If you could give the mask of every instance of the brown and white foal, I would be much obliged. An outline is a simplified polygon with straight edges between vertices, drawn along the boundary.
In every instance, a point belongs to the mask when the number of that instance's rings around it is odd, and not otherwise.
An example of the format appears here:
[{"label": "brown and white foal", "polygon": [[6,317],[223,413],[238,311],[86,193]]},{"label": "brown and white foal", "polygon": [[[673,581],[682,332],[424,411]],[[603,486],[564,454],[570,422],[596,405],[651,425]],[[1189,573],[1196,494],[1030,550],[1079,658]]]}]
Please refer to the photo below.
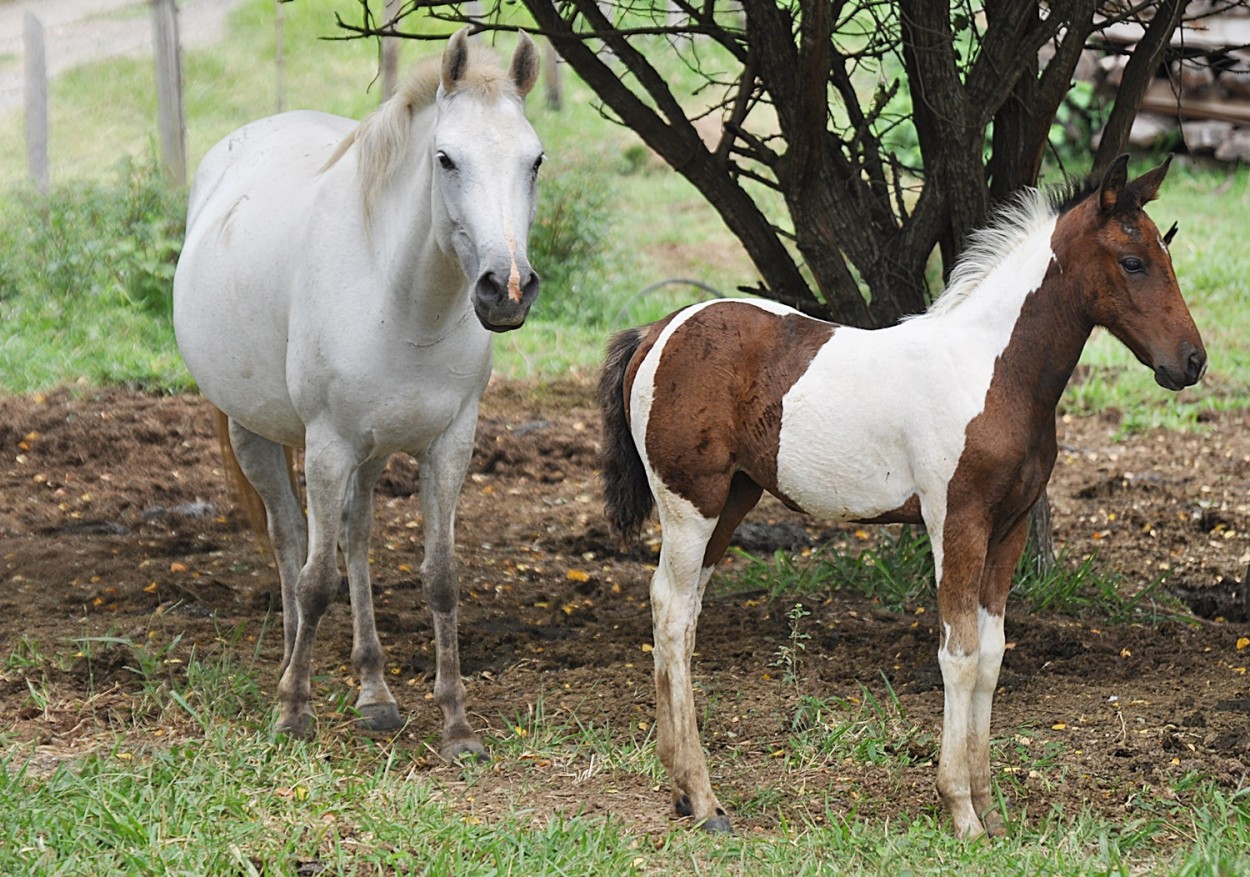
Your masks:
[{"label": "brown and white foal", "polygon": [[1105,326],[1154,372],[1157,383],[1175,391],[1199,381],[1207,365],[1203,343],[1180,293],[1166,244],[1142,207],[1157,195],[1167,163],[1128,183],[1124,155],[1104,175],[1061,197],[1029,190],[972,240],[946,291],[925,314],[873,332],[821,322],[769,301],[717,301],[689,307],[649,326],[621,333],[611,342],[599,389],[605,430],[602,457],[608,517],[620,534],[636,534],[657,505],[664,542],[651,586],[659,757],[671,776],[674,808],[711,830],[730,831],[730,822],[712,790],[697,727],[690,666],[704,587],[738,524],[766,490],[794,508],[834,521],[924,523],[936,560],[940,637],[938,655],[946,695],[937,787],[961,837],[1003,830],[993,808],[988,749],[991,706],[1004,648],[1004,610],[1012,575],[1025,542],[1028,511],[1044,488],[1056,457],[1055,408],[1094,325]]}]

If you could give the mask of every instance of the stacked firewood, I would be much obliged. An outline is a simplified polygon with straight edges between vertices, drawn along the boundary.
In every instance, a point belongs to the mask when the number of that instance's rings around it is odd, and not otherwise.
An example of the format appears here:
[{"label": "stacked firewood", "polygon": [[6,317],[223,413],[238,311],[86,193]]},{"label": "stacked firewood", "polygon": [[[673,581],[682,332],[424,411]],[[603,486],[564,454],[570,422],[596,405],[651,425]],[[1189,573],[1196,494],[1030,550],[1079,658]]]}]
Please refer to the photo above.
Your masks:
[{"label": "stacked firewood", "polygon": [[[1193,0],[1186,10],[1186,22],[1172,38],[1173,59],[1150,83],[1130,135],[1130,144],[1140,148],[1165,147],[1185,150],[1194,155],[1211,156],[1220,161],[1250,161],[1250,4],[1230,5],[1219,0]],[[1143,32],[1140,26],[1125,24],[1104,30],[1105,49],[1081,67],[1102,92],[1112,95],[1118,87],[1129,55]]]}]

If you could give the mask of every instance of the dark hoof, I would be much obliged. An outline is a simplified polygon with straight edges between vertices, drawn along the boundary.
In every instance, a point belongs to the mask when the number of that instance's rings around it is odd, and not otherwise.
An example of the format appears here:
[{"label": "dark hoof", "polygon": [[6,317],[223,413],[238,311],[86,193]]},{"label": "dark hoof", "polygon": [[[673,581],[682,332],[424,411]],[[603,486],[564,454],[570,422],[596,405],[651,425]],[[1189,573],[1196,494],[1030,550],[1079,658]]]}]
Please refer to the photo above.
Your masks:
[{"label": "dark hoof", "polygon": [[371,703],[373,704],[358,705],[357,710],[359,717],[356,723],[361,730],[371,732],[383,732],[398,729],[404,724],[396,704],[392,702]]},{"label": "dark hoof", "polygon": [[473,764],[489,762],[491,758],[481,743],[474,739],[447,742],[440,751],[441,756],[450,763],[457,764]]},{"label": "dark hoof", "polygon": [[299,740],[310,741],[315,737],[316,719],[311,713],[301,713],[279,721],[275,728],[276,734]]},{"label": "dark hoof", "polygon": [[683,796],[674,800],[674,808],[677,815],[683,818],[689,817],[693,815],[693,809],[690,801],[687,796]]},{"label": "dark hoof", "polygon": [[733,834],[734,832],[730,819],[723,813],[702,822],[699,826],[705,831],[712,834]]}]

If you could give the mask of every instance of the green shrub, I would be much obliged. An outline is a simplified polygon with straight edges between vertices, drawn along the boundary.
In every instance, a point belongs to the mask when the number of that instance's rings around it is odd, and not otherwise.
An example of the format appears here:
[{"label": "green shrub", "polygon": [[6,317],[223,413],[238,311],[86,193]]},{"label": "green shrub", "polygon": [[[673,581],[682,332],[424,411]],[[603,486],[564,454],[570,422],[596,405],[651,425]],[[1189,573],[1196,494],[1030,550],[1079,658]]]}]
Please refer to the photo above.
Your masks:
[{"label": "green shrub", "polygon": [[142,163],[127,159],[117,166],[116,179],[102,182],[84,181],[57,187],[45,197],[26,190],[6,202],[0,214],[0,301],[25,296],[59,300],[65,307],[90,296],[99,299],[115,298],[167,319],[172,311],[172,279],[183,236],[186,193],[166,185],[154,160]]},{"label": "green shrub", "polygon": [[529,242],[530,260],[544,283],[534,315],[543,319],[593,325],[603,321],[609,308],[606,246],[609,235],[609,207],[612,194],[610,177],[588,164],[578,163],[554,173],[543,173],[539,183],[538,214],[531,230]]}]

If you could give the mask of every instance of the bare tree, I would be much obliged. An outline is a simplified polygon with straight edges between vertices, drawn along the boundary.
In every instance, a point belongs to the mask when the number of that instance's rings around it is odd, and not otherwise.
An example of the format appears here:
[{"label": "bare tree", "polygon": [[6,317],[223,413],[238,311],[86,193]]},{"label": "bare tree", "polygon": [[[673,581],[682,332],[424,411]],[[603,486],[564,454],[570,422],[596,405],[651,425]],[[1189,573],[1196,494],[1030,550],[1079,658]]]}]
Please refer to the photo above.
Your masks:
[{"label": "bare tree", "polygon": [[[1038,179],[1052,123],[1085,46],[1113,23],[1138,22],[1144,32],[1127,66],[1093,165],[1096,171],[1122,150],[1145,89],[1162,62],[1184,11],[1185,1],[1057,0],[1041,5],[1031,0],[787,0],[522,0],[538,27],[601,100],[606,112],[631,129],[699,190],[743,244],[760,275],[755,292],[815,315],[861,326],[883,326],[924,308],[931,294],[924,270],[936,246],[948,271],[970,231],[986,221],[992,204]],[[442,0],[410,0],[387,23],[374,22],[362,0],[359,21],[338,21],[350,36],[419,35],[403,31],[406,17],[420,14],[502,30],[499,4],[473,16]],[[680,95],[664,74],[676,57],[695,73],[698,87]],[[718,138],[707,143],[702,119],[719,121]],[[782,209],[764,210],[764,191]]]}]

